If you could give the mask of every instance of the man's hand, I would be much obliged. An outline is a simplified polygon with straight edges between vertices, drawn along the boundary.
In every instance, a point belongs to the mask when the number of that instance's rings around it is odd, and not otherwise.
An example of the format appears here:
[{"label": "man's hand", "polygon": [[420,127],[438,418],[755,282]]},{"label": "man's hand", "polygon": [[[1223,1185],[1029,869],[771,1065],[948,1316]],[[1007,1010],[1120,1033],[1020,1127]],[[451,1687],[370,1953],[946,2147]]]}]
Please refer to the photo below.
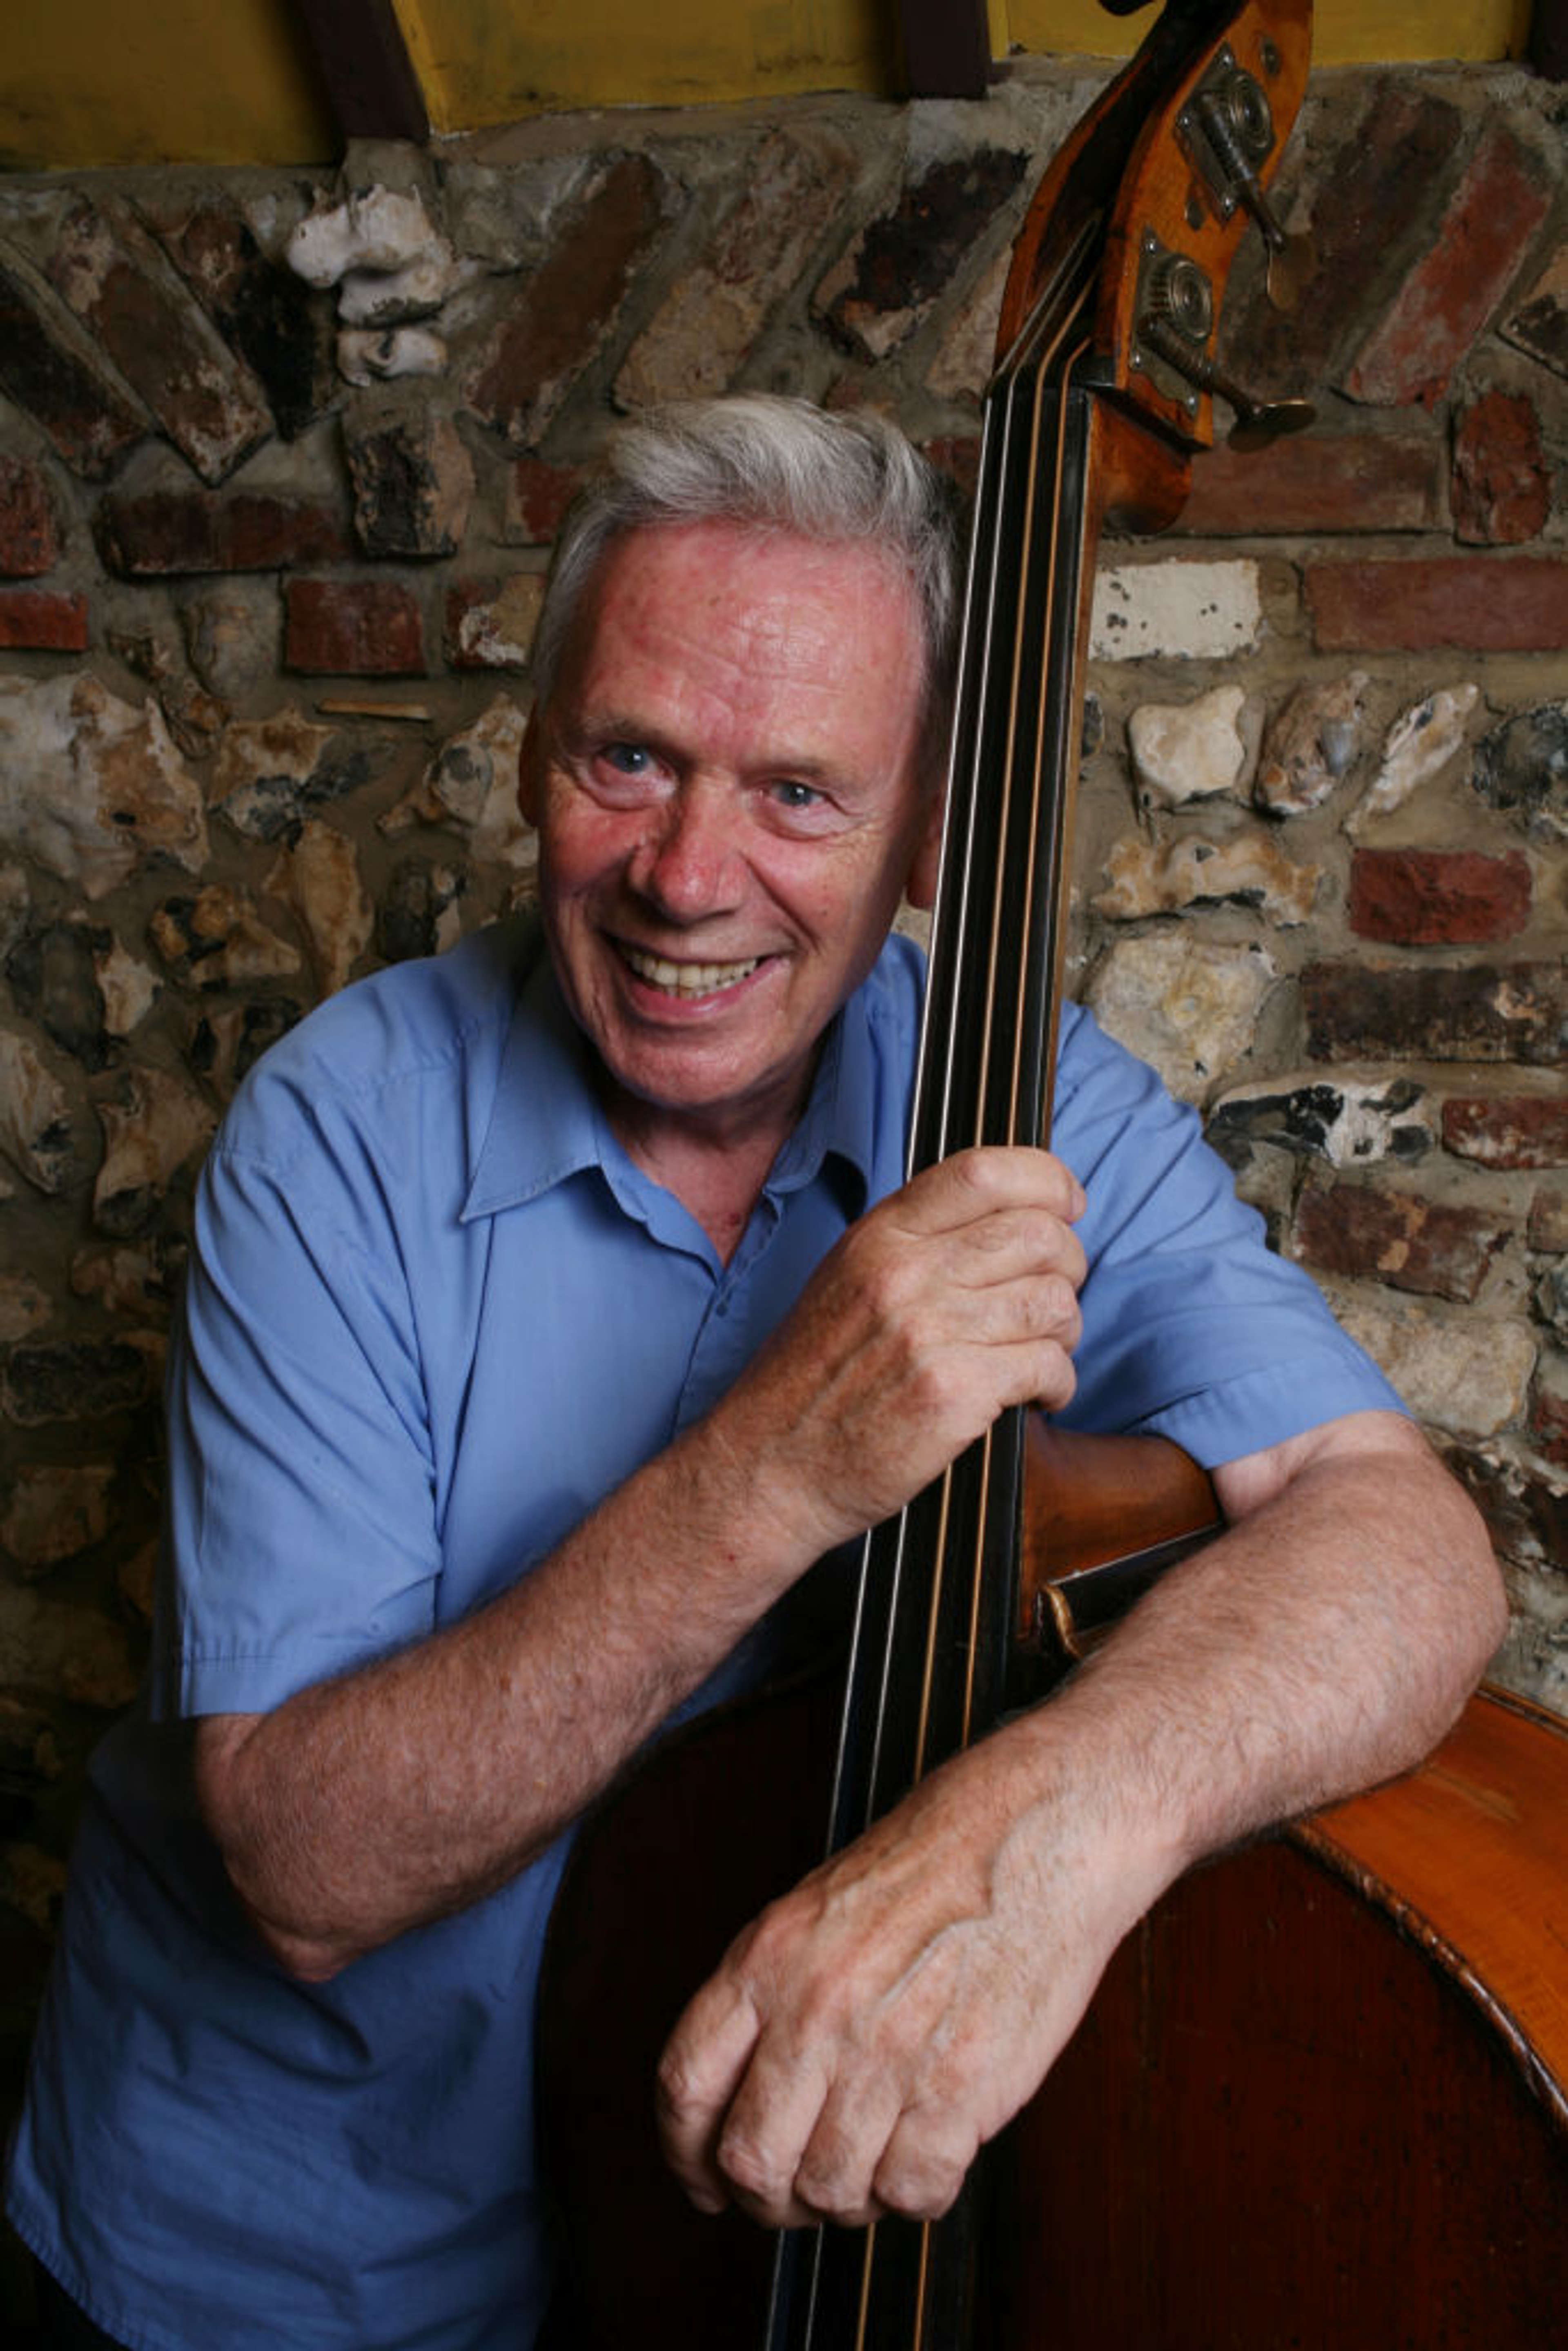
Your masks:
[{"label": "man's hand", "polygon": [[1063,1818],[1026,1730],[1003,1732],[946,1766],[854,1844],[773,1906],[740,1937],[675,2028],[659,2071],[660,2121],[667,2158],[694,2201],[710,2210],[734,2201],[764,2224],[864,2223],[888,2212],[932,2219],[950,2205],[977,2151],[1030,2096],[1080,2019],[1103,1967],[1151,1887],[1078,1861],[1092,1821]]},{"label": "man's hand", "polygon": [[1062,1162],[1038,1149],[996,1147],[963,1152],[918,1176],[851,1228],[825,1259],[779,1332],[712,1416],[712,1427],[743,1465],[749,1505],[814,1557],[894,1513],[936,1477],[1009,1405],[1031,1402],[1060,1409],[1074,1391],[1071,1353],[1082,1330],[1076,1292],[1085,1275],[1084,1254],[1070,1226],[1085,1206],[1081,1186]]}]

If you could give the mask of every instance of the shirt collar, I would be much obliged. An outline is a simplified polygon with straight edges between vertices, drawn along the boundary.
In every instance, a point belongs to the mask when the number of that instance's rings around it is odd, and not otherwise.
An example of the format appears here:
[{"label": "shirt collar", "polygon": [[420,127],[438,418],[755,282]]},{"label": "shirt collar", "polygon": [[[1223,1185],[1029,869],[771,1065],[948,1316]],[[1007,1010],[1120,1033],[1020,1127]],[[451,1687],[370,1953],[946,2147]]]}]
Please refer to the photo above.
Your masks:
[{"label": "shirt collar", "polygon": [[[590,1050],[563,999],[542,941],[520,984],[503,1052],[489,1123],[476,1157],[462,1215],[464,1222],[525,1203],[581,1171],[625,1161],[598,1102]],[[876,1084],[865,988],[857,991],[829,1027],[804,1113],[777,1158],[764,1191],[779,1197],[811,1182],[830,1159],[840,1162],[856,1187],[852,1212],[864,1208],[873,1166]]]}]

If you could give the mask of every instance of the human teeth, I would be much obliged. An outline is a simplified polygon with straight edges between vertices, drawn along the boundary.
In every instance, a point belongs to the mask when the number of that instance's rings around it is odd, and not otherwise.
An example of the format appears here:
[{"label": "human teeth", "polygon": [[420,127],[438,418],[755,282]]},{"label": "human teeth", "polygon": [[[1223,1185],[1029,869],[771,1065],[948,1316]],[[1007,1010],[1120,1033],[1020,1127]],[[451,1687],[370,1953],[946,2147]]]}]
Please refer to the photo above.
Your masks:
[{"label": "human teeth", "polygon": [[640,979],[683,998],[695,998],[717,991],[746,978],[758,967],[759,956],[736,963],[677,964],[629,946],[624,950],[625,959]]}]

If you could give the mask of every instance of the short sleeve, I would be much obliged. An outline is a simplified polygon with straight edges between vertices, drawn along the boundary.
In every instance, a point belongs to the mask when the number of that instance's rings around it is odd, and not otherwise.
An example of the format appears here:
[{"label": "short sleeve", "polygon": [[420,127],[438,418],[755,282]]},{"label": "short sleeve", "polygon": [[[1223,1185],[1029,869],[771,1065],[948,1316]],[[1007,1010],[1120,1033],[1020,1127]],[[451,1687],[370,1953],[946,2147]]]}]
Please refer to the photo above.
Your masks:
[{"label": "short sleeve", "polygon": [[1174,1438],[1207,1468],[1264,1448],[1339,1416],[1362,1409],[1405,1409],[1383,1374],[1339,1327],[1310,1277],[1267,1249],[1260,1217],[1236,1196],[1229,1170],[1203,1141],[1197,1113],[1171,1099],[1154,1072],[1100,1031],[1090,1014],[1074,1006],[1064,1018],[1051,1144],[1085,1186],[1089,1207],[1078,1228],[1091,1267],[1081,1297],[1085,1329],[1076,1359],[1080,1385],[1061,1422],[1083,1429],[1159,1433]]},{"label": "short sleeve", "polygon": [[431,1448],[413,1314],[396,1239],[371,1175],[350,1145],[314,1133],[304,1116],[294,1145],[273,1155],[218,1144],[200,1185],[192,1265],[168,1381],[168,1505],[152,1683],[155,1712],[263,1711],[302,1687],[429,1631],[440,1564]]}]

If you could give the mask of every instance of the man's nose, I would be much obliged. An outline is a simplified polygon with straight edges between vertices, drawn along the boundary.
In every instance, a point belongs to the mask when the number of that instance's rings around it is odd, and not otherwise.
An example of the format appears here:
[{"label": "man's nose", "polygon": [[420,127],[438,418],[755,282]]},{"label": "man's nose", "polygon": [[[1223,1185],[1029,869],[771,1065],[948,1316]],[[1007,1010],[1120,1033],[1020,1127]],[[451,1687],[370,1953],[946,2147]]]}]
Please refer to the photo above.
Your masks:
[{"label": "man's nose", "polygon": [[742,862],[737,831],[737,811],[729,793],[698,780],[685,782],[655,811],[630,862],[629,879],[635,889],[669,918],[689,923],[733,906],[739,893]]}]

